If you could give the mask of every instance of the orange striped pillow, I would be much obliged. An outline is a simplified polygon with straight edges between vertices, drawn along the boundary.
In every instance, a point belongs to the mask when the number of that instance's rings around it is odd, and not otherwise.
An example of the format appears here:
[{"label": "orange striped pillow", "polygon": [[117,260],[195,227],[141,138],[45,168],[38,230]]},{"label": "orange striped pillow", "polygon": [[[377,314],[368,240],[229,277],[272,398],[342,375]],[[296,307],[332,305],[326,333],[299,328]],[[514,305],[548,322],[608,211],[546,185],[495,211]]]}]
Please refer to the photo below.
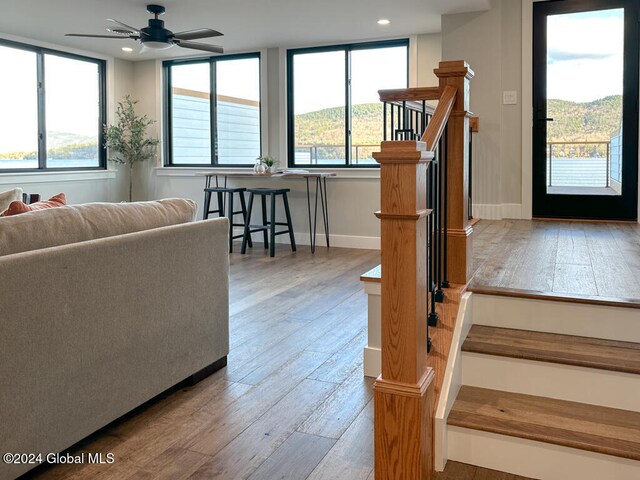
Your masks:
[{"label": "orange striped pillow", "polygon": [[21,201],[13,201],[9,206],[6,211],[1,214],[0,216],[10,216],[38,210],[62,206],[66,205],[66,197],[64,193],[59,193],[48,200],[42,201],[27,205]]}]

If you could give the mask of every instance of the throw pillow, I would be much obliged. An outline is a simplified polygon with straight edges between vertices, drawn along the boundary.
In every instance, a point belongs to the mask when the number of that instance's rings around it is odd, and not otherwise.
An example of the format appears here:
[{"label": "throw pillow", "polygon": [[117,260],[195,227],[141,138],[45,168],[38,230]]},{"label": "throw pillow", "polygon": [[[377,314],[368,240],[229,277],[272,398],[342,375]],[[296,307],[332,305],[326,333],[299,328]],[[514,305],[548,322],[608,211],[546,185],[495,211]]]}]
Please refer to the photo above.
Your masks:
[{"label": "throw pillow", "polygon": [[22,199],[23,189],[21,188],[14,188],[14,189],[0,193],[0,212],[4,212],[9,206],[13,201],[17,201]]},{"label": "throw pillow", "polygon": [[48,200],[42,201],[27,205],[21,201],[12,201],[6,211],[1,214],[0,216],[10,216],[38,210],[57,207],[66,205],[66,197],[64,193],[59,193]]}]

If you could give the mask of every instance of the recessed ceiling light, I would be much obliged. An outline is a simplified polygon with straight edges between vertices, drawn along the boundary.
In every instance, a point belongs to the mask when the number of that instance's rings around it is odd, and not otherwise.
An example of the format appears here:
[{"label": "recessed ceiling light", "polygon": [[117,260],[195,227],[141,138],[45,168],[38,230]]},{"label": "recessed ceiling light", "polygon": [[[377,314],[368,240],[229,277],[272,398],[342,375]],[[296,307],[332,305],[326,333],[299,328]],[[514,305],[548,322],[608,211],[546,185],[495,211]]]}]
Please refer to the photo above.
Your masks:
[{"label": "recessed ceiling light", "polygon": [[126,52],[128,53],[133,52],[133,48],[129,47],[122,47],[122,51]]},{"label": "recessed ceiling light", "polygon": [[376,22],[380,25],[388,25],[390,24],[390,20],[386,19],[381,19]]}]

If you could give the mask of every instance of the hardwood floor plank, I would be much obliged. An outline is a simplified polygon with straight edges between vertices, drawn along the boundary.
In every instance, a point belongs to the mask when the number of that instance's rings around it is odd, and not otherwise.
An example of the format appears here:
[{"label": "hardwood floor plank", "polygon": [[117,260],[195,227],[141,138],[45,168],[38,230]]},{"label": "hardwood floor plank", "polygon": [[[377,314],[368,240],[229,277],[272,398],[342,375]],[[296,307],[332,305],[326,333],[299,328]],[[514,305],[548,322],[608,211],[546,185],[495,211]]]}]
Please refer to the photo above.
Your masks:
[{"label": "hardwood floor plank", "polygon": [[566,263],[576,265],[591,265],[589,250],[584,229],[579,225],[575,223],[568,223],[564,225],[559,225],[558,247],[556,255],[556,263]]},{"label": "hardwood floor plank", "polygon": [[[482,220],[479,225],[485,225],[483,229],[476,229],[474,236],[474,276],[471,284],[472,288],[486,288],[495,287],[566,295],[603,297],[640,300],[640,229],[637,224],[629,223],[602,222],[540,221],[515,220],[510,222]],[[591,276],[588,268],[591,264]]]},{"label": "hardwood floor plank", "polygon": [[334,389],[336,385],[312,380],[303,380],[294,389],[271,408],[188,478],[195,479],[232,479],[248,478],[295,430]]},{"label": "hardwood floor plank", "polygon": [[181,446],[206,455],[214,455],[223,448],[292,390],[320,365],[327,360],[328,355],[316,352],[301,352],[293,361],[285,365],[281,369],[259,385],[248,391],[242,398],[225,408],[221,409],[215,404],[207,405],[192,415],[182,428],[186,430],[182,436]]},{"label": "hardwood floor plank", "polygon": [[248,479],[253,480],[305,480],[335,443],[335,440],[298,432],[294,432]]},{"label": "hardwood floor plank", "polygon": [[255,385],[264,380],[276,370],[300,353],[301,349],[332,354],[338,350],[352,338],[354,334],[366,325],[366,310],[362,311],[359,306],[363,303],[364,293],[359,292],[338,305],[334,306],[330,311],[322,315],[321,319],[308,323],[271,347],[244,364],[237,366],[230,366],[228,370],[228,378],[232,380]]},{"label": "hardwood floor plank", "polygon": [[156,457],[144,467],[132,473],[127,479],[134,480],[185,480],[202,465],[212,458],[186,449],[171,447]]},{"label": "hardwood floor plank", "polygon": [[369,403],[373,396],[373,378],[365,377],[362,367],[353,370],[351,374],[310,416],[298,429],[299,432],[322,436],[337,439],[341,436],[365,406]]},{"label": "hardwood floor plank", "polygon": [[327,480],[346,479],[353,480],[366,479],[373,470],[374,461],[373,440],[373,399],[367,405],[314,470],[308,478],[310,480]]},{"label": "hardwood floor plank", "polygon": [[363,362],[363,347],[367,345],[367,328],[363,328],[345,345],[341,348],[322,365],[311,374],[308,378],[327,382],[338,383],[344,382],[354,370],[361,366]]},{"label": "hardwood floor plank", "polygon": [[597,295],[598,291],[596,285],[593,269],[590,263],[587,265],[580,265],[564,263],[556,263],[553,279],[552,291],[559,293],[574,293],[584,295]]}]

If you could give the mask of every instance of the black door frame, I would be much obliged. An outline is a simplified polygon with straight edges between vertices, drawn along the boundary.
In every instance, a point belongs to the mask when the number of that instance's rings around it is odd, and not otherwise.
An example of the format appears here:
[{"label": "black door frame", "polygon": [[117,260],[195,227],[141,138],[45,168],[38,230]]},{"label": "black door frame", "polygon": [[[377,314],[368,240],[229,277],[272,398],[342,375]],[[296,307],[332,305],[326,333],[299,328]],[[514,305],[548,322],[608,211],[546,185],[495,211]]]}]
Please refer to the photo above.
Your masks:
[{"label": "black door frame", "polygon": [[[535,2],[533,6],[533,126],[532,173],[533,217],[627,220],[638,220],[638,118],[639,70],[639,16],[640,6],[638,0],[552,0],[541,2]],[[623,159],[622,196],[576,195],[555,195],[547,193],[546,174],[547,107],[546,102],[546,50],[547,28],[546,16],[555,14],[582,12],[607,9],[625,8],[623,110]]]}]

